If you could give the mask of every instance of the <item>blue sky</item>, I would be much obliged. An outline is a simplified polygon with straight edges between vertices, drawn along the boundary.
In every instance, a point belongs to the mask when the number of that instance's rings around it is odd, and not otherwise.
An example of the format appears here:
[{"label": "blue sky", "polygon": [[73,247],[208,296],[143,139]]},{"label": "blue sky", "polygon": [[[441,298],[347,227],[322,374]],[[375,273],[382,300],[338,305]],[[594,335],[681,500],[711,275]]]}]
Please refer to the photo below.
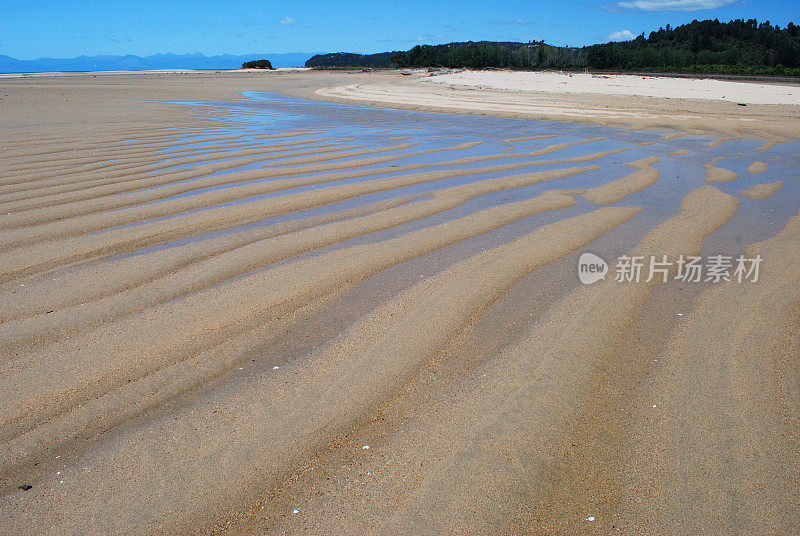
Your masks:
[{"label": "blue sky", "polygon": [[0,0],[0,53],[23,59],[105,54],[203,53],[207,55],[224,54],[355,51],[367,53],[403,49],[422,43],[434,44],[468,40],[541,40],[558,45],[584,45],[651,31],[669,23],[674,26],[696,19],[756,18],[785,26],[790,20],[800,24],[800,0],[621,0],[492,2],[487,0],[382,2],[357,0],[325,1],[172,1],[168,0],[131,2]]}]

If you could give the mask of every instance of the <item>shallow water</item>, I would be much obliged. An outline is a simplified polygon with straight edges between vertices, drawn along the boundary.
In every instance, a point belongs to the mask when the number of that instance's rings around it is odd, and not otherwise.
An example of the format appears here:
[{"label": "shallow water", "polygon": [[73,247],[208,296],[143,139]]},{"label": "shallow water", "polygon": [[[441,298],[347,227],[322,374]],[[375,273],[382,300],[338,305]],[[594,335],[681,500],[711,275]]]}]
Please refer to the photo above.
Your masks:
[{"label": "shallow water", "polygon": [[[755,151],[764,141],[754,139],[728,140],[716,146],[709,146],[716,136],[685,135],[675,139],[662,139],[672,131],[648,130],[635,131],[589,124],[421,112],[305,100],[272,93],[246,92],[242,100],[219,103],[184,103],[189,105],[213,107],[229,125],[225,131],[237,135],[245,131],[272,134],[290,131],[311,131],[307,138],[354,138],[342,144],[342,152],[354,147],[385,148],[408,143],[417,144],[407,149],[327,160],[337,164],[371,157],[396,156],[398,160],[362,166],[358,169],[387,171],[390,166],[415,164],[424,168],[363,176],[283,189],[198,209],[203,210],[347,184],[431,170],[477,170],[474,174],[426,182],[359,196],[306,209],[301,214],[306,217],[402,195],[423,195],[456,185],[515,174],[579,166],[601,165],[601,169],[565,178],[479,196],[458,207],[399,226],[337,244],[336,249],[361,242],[381,240],[499,204],[521,200],[554,189],[591,188],[636,171],[623,164],[655,155],[662,159],[653,166],[661,172],[657,183],[614,204],[644,206],[643,212],[613,232],[626,234],[625,243],[632,245],[657,224],[679,211],[681,200],[690,191],[706,183],[704,165],[722,156],[717,166],[736,171],[738,179],[713,186],[740,199],[739,210],[729,222],[706,239],[704,253],[725,251],[735,255],[747,245],[773,236],[800,207],[800,184],[798,179],[800,143],[794,142],[781,143],[766,151]],[[509,224],[503,233],[491,233],[506,241],[555,219],[590,211],[598,207],[578,197],[578,205],[554,215],[542,214]],[[563,159],[618,149],[628,150],[588,162],[541,165],[501,171],[479,172],[478,167]],[[192,190],[163,200],[264,181],[279,181],[283,176],[295,178],[313,177],[328,171],[302,172],[299,165],[289,165],[285,175]],[[753,184],[783,180],[784,187],[769,198],[757,202],[740,196],[740,192]],[[276,169],[282,161],[270,159],[220,171],[216,175],[257,168]],[[605,139],[570,146],[540,157],[523,155],[555,144],[580,142],[592,138]],[[499,159],[457,164],[445,164],[452,159],[498,155]],[[770,165],[767,171],[753,176],[745,169],[757,159]],[[267,225],[298,216],[286,213],[246,226]],[[445,150],[467,142],[481,142],[473,148],[457,151]],[[548,139],[513,141],[505,140],[537,136],[555,136]],[[260,140],[265,145],[281,142],[280,137]],[[484,246],[496,245],[497,239],[485,236]],[[680,148],[691,152],[684,156],[669,156]],[[430,150],[439,152],[407,156],[401,155]],[[302,136],[286,140],[302,141]]]}]

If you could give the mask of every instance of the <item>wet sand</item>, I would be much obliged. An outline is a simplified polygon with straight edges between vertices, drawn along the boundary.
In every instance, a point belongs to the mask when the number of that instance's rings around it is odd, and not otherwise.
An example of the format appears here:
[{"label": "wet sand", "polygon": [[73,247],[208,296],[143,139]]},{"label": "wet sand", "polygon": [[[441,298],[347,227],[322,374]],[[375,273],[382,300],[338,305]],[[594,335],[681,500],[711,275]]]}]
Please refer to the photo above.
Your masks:
[{"label": "wet sand", "polygon": [[[524,109],[513,114],[495,104],[507,97],[498,89],[467,115],[434,113],[429,95],[412,103],[376,97],[365,106],[341,103],[340,89],[384,87],[408,96],[421,82],[393,73],[277,72],[62,75],[0,79],[4,165],[0,175],[0,525],[4,533],[69,534],[651,534],[793,534],[798,506],[798,290],[800,286],[800,194],[796,105],[751,105],[732,118],[725,102],[691,110],[692,118],[674,120],[674,102],[637,100],[614,113],[612,97],[565,97],[607,110],[583,123]],[[625,283],[614,280],[614,260],[623,257],[722,255],[762,256],[759,281],[681,282],[672,267],[666,277]],[[598,254],[613,266],[604,281],[581,286],[576,265],[582,252]],[[454,88],[453,111],[465,103]]]}]

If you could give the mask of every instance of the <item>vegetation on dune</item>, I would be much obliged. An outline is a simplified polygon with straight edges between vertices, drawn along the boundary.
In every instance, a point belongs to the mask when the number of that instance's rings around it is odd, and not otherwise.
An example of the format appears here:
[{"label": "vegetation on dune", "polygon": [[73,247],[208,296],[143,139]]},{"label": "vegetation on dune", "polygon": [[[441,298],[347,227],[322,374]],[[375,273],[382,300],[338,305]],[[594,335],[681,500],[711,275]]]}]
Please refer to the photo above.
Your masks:
[{"label": "vegetation on dune", "polygon": [[792,23],[782,29],[767,22],[738,19],[727,23],[716,20],[695,21],[675,28],[667,27],[627,42],[599,44],[580,48],[551,46],[543,42],[471,42],[416,46],[409,51],[389,52],[367,55],[344,53],[317,55],[307,61],[305,66],[318,68],[357,67],[413,68],[428,67],[471,68],[501,68],[525,70],[550,69],[576,70],[585,68],[598,70],[703,73],[722,73],[746,75],[771,75],[800,76],[800,27]]},{"label": "vegetation on dune", "polygon": [[271,70],[274,69],[270,61],[266,59],[258,59],[260,60],[247,61],[242,64],[242,68],[244,69],[248,68],[253,69],[267,69]]},{"label": "vegetation on dune", "polygon": [[395,53],[392,57],[395,64],[401,67],[427,67],[434,66],[449,67],[531,69],[541,69],[556,68],[567,69],[582,68],[586,66],[582,49],[550,46],[542,42],[519,43],[509,42],[469,42],[434,46],[416,46],[407,52]]},{"label": "vegetation on dune", "polygon": [[660,70],[670,72],[718,72],[738,74],[756,74],[799,75],[800,70],[800,28],[791,22],[784,30],[767,22],[758,23],[755,19],[745,20],[739,19],[726,23],[716,20],[696,21],[674,28],[667,27],[651,33],[646,39],[643,33],[632,41],[591,46],[585,49],[588,67],[600,69],[647,70]]},{"label": "vegetation on dune", "polygon": [[338,53],[322,54],[316,55],[306,61],[305,66],[308,67],[326,68],[371,67],[397,67],[392,62],[392,56],[395,52],[386,52],[382,53],[366,55],[351,53]]}]

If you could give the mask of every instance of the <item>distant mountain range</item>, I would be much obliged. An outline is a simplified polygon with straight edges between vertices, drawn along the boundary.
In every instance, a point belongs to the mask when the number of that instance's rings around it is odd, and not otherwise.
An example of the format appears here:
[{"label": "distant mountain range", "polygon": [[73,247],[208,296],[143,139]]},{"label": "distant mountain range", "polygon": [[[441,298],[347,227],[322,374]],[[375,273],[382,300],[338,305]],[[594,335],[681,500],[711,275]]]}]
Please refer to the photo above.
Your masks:
[{"label": "distant mountain range", "polygon": [[75,58],[43,58],[31,60],[21,60],[0,54],[0,73],[14,73],[96,71],[127,70],[186,69],[235,69],[241,67],[243,62],[261,59],[269,59],[274,67],[286,67],[303,66],[306,60],[313,56],[313,53],[259,54],[237,55],[224,55],[206,56],[200,53],[177,55],[168,53],[143,57],[134,55],[116,56],[112,55],[82,56]]}]

